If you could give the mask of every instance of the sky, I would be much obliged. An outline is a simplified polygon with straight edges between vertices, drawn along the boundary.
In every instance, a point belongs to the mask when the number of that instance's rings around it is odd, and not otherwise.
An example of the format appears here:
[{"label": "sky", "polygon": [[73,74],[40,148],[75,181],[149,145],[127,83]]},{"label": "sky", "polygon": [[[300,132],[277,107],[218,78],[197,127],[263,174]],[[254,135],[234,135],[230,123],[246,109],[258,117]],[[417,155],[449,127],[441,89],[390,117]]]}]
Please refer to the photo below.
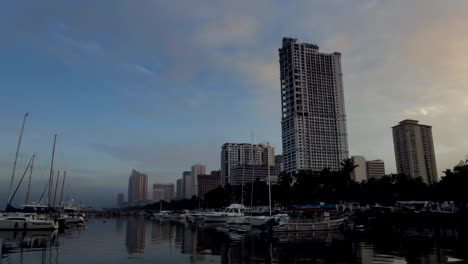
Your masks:
[{"label": "sky", "polygon": [[[67,171],[67,196],[94,206],[113,206],[118,192],[126,193],[129,174],[133,168],[148,174],[150,183],[174,182],[197,161],[206,165],[208,171],[220,169],[220,146],[226,142],[250,142],[253,130],[255,143],[268,142],[274,146],[277,154],[281,152],[281,115],[278,52],[283,37],[294,37],[300,41],[317,44],[323,52],[341,52],[350,155],[364,155],[368,159],[384,159],[387,173],[396,172],[391,127],[404,119],[415,119],[432,126],[438,171],[450,168],[468,155],[468,56],[465,51],[468,44],[468,2],[463,0],[443,1],[422,0],[406,1],[341,0],[305,1],[146,1],[115,0],[93,1],[3,1],[0,10],[0,201],[6,201],[7,193],[21,121],[25,112],[30,112],[25,129],[15,182],[19,180],[32,154],[38,155],[33,177],[33,197],[38,198],[48,179],[53,135],[58,134],[55,164],[55,170]],[[23,184],[14,203],[21,204],[25,192]]]}]

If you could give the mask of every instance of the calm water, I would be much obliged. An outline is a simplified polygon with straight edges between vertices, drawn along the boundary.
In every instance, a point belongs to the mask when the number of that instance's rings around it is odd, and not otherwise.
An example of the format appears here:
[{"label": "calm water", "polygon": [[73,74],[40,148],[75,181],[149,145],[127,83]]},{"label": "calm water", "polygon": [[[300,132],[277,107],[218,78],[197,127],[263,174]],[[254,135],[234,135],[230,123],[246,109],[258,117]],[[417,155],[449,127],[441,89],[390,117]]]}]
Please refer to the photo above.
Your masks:
[{"label": "calm water", "polygon": [[237,234],[228,232],[220,226],[205,226],[180,223],[158,222],[141,218],[113,218],[111,219],[90,219],[85,228],[68,230],[63,233],[53,232],[0,232],[1,257],[0,263],[139,263],[446,263],[460,259],[468,259],[468,248],[462,235],[457,230],[445,229],[409,229],[397,235],[393,234],[365,235],[349,237],[336,232],[327,232],[287,235],[276,237],[267,237],[261,233]]}]

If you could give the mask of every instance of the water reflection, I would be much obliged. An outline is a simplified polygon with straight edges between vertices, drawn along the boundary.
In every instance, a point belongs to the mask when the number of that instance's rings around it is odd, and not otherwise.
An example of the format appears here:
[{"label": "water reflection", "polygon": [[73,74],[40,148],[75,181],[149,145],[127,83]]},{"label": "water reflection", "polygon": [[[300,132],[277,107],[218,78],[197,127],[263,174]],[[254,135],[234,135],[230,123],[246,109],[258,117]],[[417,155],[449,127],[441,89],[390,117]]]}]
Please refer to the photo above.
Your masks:
[{"label": "water reflection", "polygon": [[339,232],[288,233],[270,236],[260,232],[238,233],[229,232],[221,225],[190,224],[177,222],[158,222],[141,218],[118,218],[114,219],[94,219],[87,223],[87,229],[69,229],[62,233],[52,232],[0,232],[0,263],[72,263],[133,263],[136,258],[142,263],[310,263],[446,263],[450,260],[468,259],[466,248],[466,234],[454,229],[440,228],[426,229],[406,228],[399,232],[385,232],[356,235],[344,235]]},{"label": "water reflection", "polygon": [[1,255],[0,263],[2,263],[2,259],[9,255],[18,255],[19,259],[18,263],[28,263],[23,261],[29,259],[25,256],[28,252],[37,251],[41,252],[40,262],[38,258],[35,263],[57,263],[56,258],[52,258],[52,256],[58,256],[58,250],[52,251],[53,249],[57,249],[59,245],[57,238],[58,234],[57,230],[53,231],[0,231],[0,257]]},{"label": "water reflection", "polygon": [[134,219],[131,221],[127,221],[126,244],[127,250],[129,254],[138,253],[144,253],[145,248],[146,228],[145,218],[139,217]]}]

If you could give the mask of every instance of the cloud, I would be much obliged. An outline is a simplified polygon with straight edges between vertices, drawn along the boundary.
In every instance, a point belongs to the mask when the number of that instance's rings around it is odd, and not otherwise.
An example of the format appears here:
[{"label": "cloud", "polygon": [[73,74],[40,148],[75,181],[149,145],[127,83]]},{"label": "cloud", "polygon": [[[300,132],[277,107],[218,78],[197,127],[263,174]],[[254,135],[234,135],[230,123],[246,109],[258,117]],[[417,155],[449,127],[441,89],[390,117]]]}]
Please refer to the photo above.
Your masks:
[{"label": "cloud", "polygon": [[[466,1],[452,1],[448,4],[440,1],[359,1],[351,3],[340,1],[298,1],[293,4],[267,1],[142,1],[134,2],[116,0],[110,4],[104,1],[29,3],[11,3],[11,7],[0,10],[0,51],[9,54],[15,49],[27,47],[53,60],[63,61],[73,72],[101,80],[93,89],[105,91],[102,101],[112,120],[99,120],[94,132],[104,134],[100,141],[92,138],[80,143],[89,145],[89,151],[111,157],[130,169],[134,166],[161,177],[173,177],[200,157],[213,169],[219,168],[219,148],[224,141],[249,139],[250,130],[254,128],[256,137],[273,142],[277,151],[281,151],[279,68],[277,51],[284,36],[296,37],[300,41],[318,44],[323,52],[341,51],[349,138],[350,153],[363,155],[370,159],[381,158],[386,162],[387,172],[395,171],[391,126],[406,118],[414,118],[433,127],[435,147],[440,171],[466,155],[460,145],[465,139],[467,107],[468,57],[462,52],[468,43],[468,20],[465,15],[468,5]],[[94,174],[110,176],[116,173],[112,168],[81,171],[84,164],[74,172],[89,181]],[[10,126],[1,126],[0,131],[11,130]],[[127,178],[124,172],[118,177]]]}]

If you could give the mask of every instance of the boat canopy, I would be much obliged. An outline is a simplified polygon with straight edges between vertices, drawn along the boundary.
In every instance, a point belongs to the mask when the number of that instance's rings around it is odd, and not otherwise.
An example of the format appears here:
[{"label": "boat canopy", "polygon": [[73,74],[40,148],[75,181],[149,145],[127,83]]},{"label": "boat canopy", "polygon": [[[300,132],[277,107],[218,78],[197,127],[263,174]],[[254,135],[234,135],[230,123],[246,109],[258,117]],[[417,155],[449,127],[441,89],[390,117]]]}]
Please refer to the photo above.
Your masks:
[{"label": "boat canopy", "polygon": [[304,205],[293,205],[289,208],[292,210],[307,211],[321,210],[332,211],[338,210],[336,205],[329,205],[311,204],[306,204]]}]

